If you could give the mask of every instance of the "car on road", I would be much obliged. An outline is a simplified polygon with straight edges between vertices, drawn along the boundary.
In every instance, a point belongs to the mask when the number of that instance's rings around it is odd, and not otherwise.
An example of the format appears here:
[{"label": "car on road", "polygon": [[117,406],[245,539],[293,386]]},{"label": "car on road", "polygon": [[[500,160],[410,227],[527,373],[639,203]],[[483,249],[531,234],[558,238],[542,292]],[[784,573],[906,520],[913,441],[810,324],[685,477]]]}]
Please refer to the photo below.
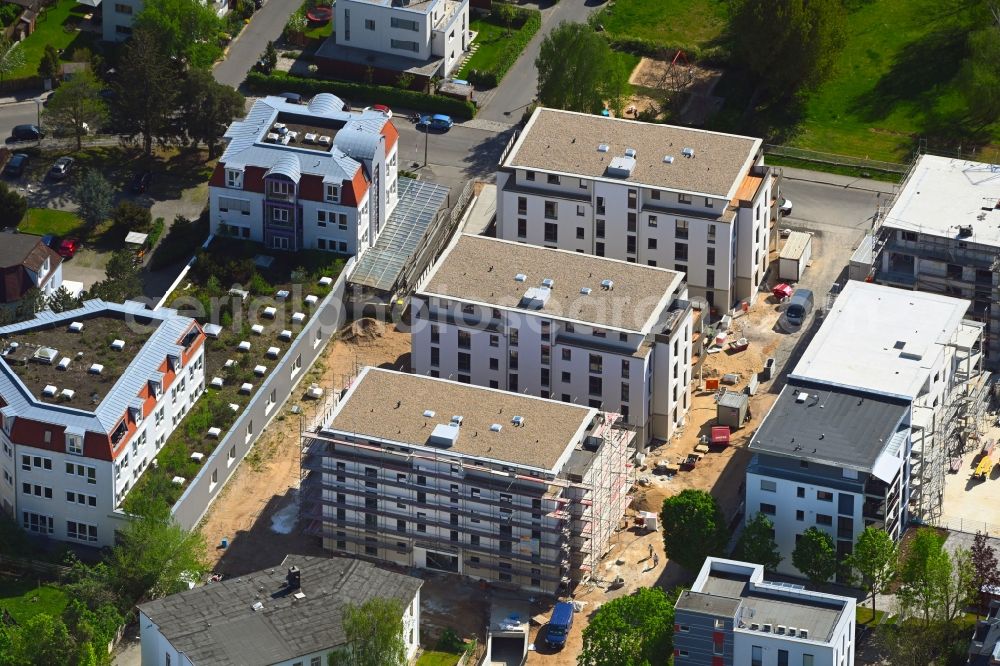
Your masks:
[{"label": "car on road", "polygon": [[425,130],[446,131],[450,129],[454,123],[450,116],[442,114],[435,114],[432,116],[422,115],[416,124],[418,128],[424,128]]},{"label": "car on road", "polygon": [[37,141],[42,139],[45,135],[39,126],[32,124],[22,124],[14,127],[11,132],[11,138],[15,141]]},{"label": "car on road", "polygon": [[132,192],[139,194],[146,192],[150,184],[152,175],[149,170],[142,170],[135,173],[132,179],[130,188]]},{"label": "car on road", "polygon": [[72,157],[64,156],[59,158],[58,158],[50,168],[47,175],[51,180],[61,180],[67,177],[71,171],[72,168],[75,161]]},{"label": "car on road", "polygon": [[783,217],[791,214],[793,209],[793,205],[791,200],[785,198],[781,198],[779,202],[779,209]]},{"label": "car on road", "polygon": [[76,253],[82,245],[78,239],[65,239],[60,242],[56,252],[65,259],[70,259],[74,257]]},{"label": "car on road", "polygon": [[13,154],[5,167],[3,172],[5,176],[13,178],[20,177],[24,172],[24,170],[28,162],[28,155],[21,153]]},{"label": "car on road", "polygon": [[381,104],[376,104],[372,106],[364,108],[364,111],[375,111],[380,112],[384,115],[389,119],[391,119],[393,115],[392,111],[388,106]]}]

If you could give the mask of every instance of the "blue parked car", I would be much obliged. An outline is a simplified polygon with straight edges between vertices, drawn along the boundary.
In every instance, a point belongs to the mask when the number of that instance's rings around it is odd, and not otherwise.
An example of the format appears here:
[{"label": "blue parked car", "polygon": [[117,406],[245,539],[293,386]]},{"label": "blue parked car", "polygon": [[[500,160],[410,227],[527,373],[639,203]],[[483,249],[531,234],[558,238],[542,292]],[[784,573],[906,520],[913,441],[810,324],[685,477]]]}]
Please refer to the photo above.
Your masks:
[{"label": "blue parked car", "polygon": [[417,127],[422,127],[425,129],[440,131],[446,131],[450,129],[454,123],[450,116],[442,114],[435,114],[432,116],[422,116],[417,123]]}]

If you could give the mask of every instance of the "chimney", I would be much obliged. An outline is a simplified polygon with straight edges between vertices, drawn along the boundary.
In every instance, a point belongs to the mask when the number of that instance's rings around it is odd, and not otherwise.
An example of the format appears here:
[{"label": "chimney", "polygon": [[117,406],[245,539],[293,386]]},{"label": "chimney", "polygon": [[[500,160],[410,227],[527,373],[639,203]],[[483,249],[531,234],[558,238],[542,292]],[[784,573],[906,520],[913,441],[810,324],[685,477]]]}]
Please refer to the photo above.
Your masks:
[{"label": "chimney", "polygon": [[287,579],[288,587],[292,589],[299,589],[301,586],[301,574],[300,569],[296,566],[290,566],[288,570]]}]

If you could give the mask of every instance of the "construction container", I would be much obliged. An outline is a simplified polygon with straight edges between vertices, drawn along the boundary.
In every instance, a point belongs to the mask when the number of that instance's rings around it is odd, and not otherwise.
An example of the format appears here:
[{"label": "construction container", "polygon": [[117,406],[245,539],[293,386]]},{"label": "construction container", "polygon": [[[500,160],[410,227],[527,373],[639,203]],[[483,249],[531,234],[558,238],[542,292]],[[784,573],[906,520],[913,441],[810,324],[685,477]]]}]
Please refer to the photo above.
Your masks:
[{"label": "construction container", "polygon": [[849,272],[848,276],[850,280],[864,281],[868,280],[872,273],[874,262],[874,235],[867,234],[851,256],[849,264]]},{"label": "construction container", "polygon": [[749,408],[749,396],[743,392],[726,391],[719,399],[717,405],[717,423],[721,426],[728,426],[732,431],[740,428],[744,422],[747,416]]},{"label": "construction container", "polygon": [[802,232],[792,232],[786,240],[779,255],[778,275],[781,280],[796,282],[800,280],[811,258],[811,247],[812,235]]}]

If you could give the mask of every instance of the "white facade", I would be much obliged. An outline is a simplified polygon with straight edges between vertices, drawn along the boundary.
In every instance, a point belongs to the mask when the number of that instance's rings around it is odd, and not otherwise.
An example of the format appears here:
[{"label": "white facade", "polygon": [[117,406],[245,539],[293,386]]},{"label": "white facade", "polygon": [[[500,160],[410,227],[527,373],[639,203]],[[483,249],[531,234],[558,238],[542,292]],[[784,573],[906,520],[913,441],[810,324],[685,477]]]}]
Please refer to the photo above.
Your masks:
[{"label": "white facade", "polygon": [[[668,440],[684,422],[690,402],[692,324],[686,290],[681,282],[659,296],[646,321],[630,327],[597,325],[585,319],[537,312],[497,300],[485,303],[474,296],[441,295],[434,292],[435,269],[423,280],[411,300],[412,324],[412,366],[415,373],[594,407],[622,414],[624,421],[637,428],[642,446],[654,438]],[[522,245],[485,240],[474,242],[495,244],[497,256],[511,252],[515,258],[503,264],[513,278],[518,252],[525,252]],[[574,254],[551,249],[549,261],[554,264],[578,258]],[[593,291],[587,297],[597,300],[607,293],[611,308],[611,292]],[[671,318],[670,326],[657,328],[664,318]],[[447,250],[437,265],[450,259]],[[589,279],[580,275],[581,285]]]},{"label": "white facade", "polygon": [[[565,134],[588,145],[592,135],[594,152],[605,139],[603,133],[573,129],[576,114],[539,108],[520,135],[513,138],[497,175],[497,236],[503,239],[575,251],[685,272],[692,297],[703,297],[722,312],[741,301],[754,302],[769,263],[768,248],[777,189],[758,145],[746,140],[754,151],[729,157],[741,166],[726,193],[706,193],[687,187],[650,184],[635,176],[596,174],[592,169],[566,170],[560,165],[548,165],[542,157],[534,161],[520,158],[527,144],[543,153],[536,145],[548,141],[551,127],[536,136],[533,127],[540,114],[567,114]],[[697,158],[682,158],[678,147],[669,148],[665,138],[662,145],[636,145],[637,159],[660,159],[665,152],[678,153],[674,162],[661,168],[677,170],[682,159],[685,168],[700,169]],[[689,139],[695,144],[702,135],[691,130]],[[643,124],[604,118],[607,123]],[[608,155],[625,147],[608,146]]]},{"label": "white facade", "polygon": [[443,57],[442,76],[449,75],[461,59],[468,47],[469,0],[402,0],[344,0],[335,4],[335,40],[338,45],[369,50],[423,61]]}]

